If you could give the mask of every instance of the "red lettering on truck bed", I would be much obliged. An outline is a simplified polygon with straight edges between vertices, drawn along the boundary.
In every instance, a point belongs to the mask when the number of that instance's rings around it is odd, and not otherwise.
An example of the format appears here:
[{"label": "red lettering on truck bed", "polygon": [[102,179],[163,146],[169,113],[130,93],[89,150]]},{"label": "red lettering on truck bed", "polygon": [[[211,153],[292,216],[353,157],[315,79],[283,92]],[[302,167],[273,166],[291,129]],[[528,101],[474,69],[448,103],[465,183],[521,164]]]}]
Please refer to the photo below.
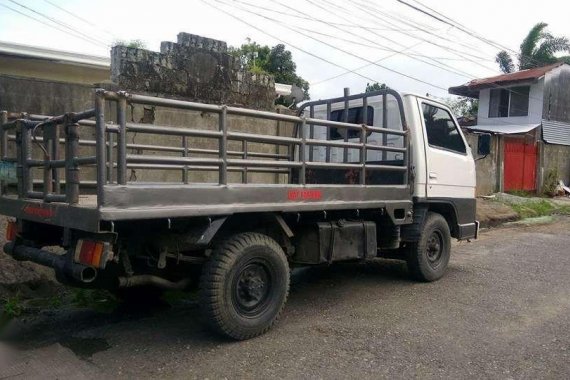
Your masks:
[{"label": "red lettering on truck bed", "polygon": [[289,190],[288,193],[288,200],[294,201],[307,200],[320,200],[322,197],[322,192],[321,190],[309,189],[296,189],[294,190]]},{"label": "red lettering on truck bed", "polygon": [[53,217],[55,213],[54,210],[36,206],[28,205],[23,208],[23,212],[28,215],[43,218],[49,218]]}]

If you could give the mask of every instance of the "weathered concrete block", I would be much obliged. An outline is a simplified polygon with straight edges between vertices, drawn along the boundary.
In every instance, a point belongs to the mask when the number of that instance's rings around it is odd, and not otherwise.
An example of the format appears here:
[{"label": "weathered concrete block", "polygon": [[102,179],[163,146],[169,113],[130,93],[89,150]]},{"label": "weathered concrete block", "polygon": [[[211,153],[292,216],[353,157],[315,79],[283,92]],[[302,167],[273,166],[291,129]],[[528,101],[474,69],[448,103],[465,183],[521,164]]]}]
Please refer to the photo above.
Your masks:
[{"label": "weathered concrete block", "polygon": [[111,55],[111,79],[122,89],[126,90],[180,98],[201,102],[235,105],[266,110],[274,109],[274,81],[270,75],[256,75],[240,70],[235,58],[227,53],[227,46],[225,42],[185,33],[179,33],[177,42],[162,42],[160,52],[156,52],[122,46],[113,47]]},{"label": "weathered concrete block", "polygon": [[225,53],[227,52],[227,44],[225,41],[217,40],[196,35],[182,32],[177,35],[177,40],[178,44],[198,49],[204,49],[212,52]]}]

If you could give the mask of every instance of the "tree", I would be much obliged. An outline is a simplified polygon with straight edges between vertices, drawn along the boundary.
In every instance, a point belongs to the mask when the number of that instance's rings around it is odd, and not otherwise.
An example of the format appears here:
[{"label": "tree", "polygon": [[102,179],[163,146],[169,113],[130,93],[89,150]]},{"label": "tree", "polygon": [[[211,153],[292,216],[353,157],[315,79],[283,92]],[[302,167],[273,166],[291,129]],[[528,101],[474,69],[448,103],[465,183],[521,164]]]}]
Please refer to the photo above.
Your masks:
[{"label": "tree", "polygon": [[300,87],[303,91],[304,95],[304,99],[295,99],[298,101],[309,99],[309,83],[296,73],[296,65],[293,59],[292,54],[283,44],[279,44],[272,47],[259,45],[259,44],[248,39],[246,44],[242,44],[239,48],[230,48],[230,53],[238,58],[242,69],[248,70],[254,73],[263,74],[271,74],[274,78],[275,82],[293,85]]},{"label": "tree", "polygon": [[120,40],[116,40],[113,44],[113,46],[123,46],[131,48],[144,49],[146,48],[146,44],[143,40],[137,39],[128,41]]},{"label": "tree", "polygon": [[[517,56],[518,60],[518,69],[523,70],[546,65],[561,61],[570,62],[570,56],[561,57],[557,57],[556,54],[562,52],[570,52],[570,41],[565,37],[555,37],[546,30],[548,24],[541,22],[532,27],[520,46],[520,50]],[[515,65],[512,58],[507,51],[503,50],[497,54],[496,61],[503,72],[508,73],[515,71]]]},{"label": "tree", "polygon": [[238,58],[241,68],[252,72],[261,74],[263,73],[267,73],[264,68],[268,56],[270,52],[270,48],[267,46],[262,46],[248,38],[246,44],[242,44],[239,48],[231,47],[229,49],[230,54]]},{"label": "tree", "polygon": [[478,99],[475,99],[467,97],[459,97],[455,98],[449,98],[444,101],[449,107],[455,116],[460,117],[464,117],[471,118],[477,116],[478,110]]},{"label": "tree", "polygon": [[378,82],[372,83],[374,84],[367,83],[365,91],[365,93],[373,92],[375,91],[387,89],[389,88],[385,83],[379,84]]}]

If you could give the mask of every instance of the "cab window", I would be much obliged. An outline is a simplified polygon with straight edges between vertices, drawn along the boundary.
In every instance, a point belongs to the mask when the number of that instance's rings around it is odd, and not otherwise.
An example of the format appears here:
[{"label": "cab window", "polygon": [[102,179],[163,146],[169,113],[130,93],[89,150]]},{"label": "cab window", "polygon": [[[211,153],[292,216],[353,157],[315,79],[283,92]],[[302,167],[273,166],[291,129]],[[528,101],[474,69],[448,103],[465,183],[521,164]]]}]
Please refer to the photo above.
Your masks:
[{"label": "cab window", "polygon": [[447,150],[459,153],[466,154],[466,147],[458,129],[452,118],[450,113],[445,109],[429,104],[423,103],[422,107],[428,141],[429,145],[433,147]]}]

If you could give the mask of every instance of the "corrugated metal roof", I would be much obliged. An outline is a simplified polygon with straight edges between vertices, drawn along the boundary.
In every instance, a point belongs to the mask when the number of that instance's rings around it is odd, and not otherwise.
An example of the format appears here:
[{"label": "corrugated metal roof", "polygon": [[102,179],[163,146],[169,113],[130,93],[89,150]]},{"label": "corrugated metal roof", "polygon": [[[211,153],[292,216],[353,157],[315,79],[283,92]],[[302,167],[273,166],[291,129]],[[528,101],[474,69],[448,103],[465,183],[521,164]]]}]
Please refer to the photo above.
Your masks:
[{"label": "corrugated metal roof", "polygon": [[527,133],[536,128],[540,126],[539,124],[501,124],[497,125],[479,125],[464,127],[466,130],[473,132],[482,132],[498,134],[516,134]]},{"label": "corrugated metal roof", "polygon": [[570,145],[570,123],[548,120],[542,120],[542,130],[543,140],[548,143],[554,144],[565,145]]},{"label": "corrugated metal roof", "polygon": [[73,52],[52,49],[36,46],[27,45],[0,41],[0,54],[22,57],[57,61],[94,66],[102,68],[108,68],[110,65],[110,57],[90,55]]},{"label": "corrugated metal roof", "polygon": [[490,77],[485,78],[475,79],[465,84],[449,88],[449,93],[464,96],[469,96],[475,92],[482,89],[494,87],[497,85],[504,85],[515,84],[519,82],[534,80],[541,78],[548,72],[565,64],[564,62],[558,62],[558,63],[536,68],[518,71],[517,72]]}]

